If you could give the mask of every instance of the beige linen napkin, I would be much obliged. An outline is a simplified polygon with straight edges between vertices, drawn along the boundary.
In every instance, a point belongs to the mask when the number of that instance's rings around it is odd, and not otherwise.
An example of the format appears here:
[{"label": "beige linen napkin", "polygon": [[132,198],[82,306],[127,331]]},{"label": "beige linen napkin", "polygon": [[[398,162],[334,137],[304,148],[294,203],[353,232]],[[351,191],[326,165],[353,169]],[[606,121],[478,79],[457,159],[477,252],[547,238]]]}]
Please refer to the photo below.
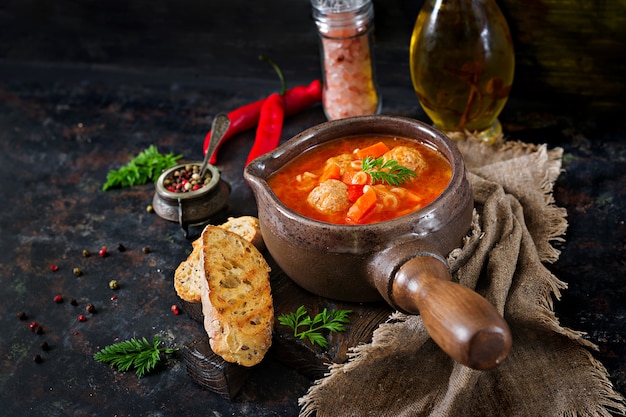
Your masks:
[{"label": "beige linen napkin", "polygon": [[557,299],[566,284],[549,272],[543,263],[556,261],[560,253],[550,243],[561,239],[567,227],[565,210],[554,205],[552,187],[560,172],[562,150],[515,142],[499,142],[491,147],[469,140],[458,143],[467,165],[475,199],[475,217],[472,229],[463,246],[450,254],[449,260],[454,279],[477,291],[494,304],[507,320],[513,335],[513,348],[507,360],[493,371],[477,371],[454,362],[429,338],[420,317],[395,313],[375,331],[371,343],[355,347],[347,364],[331,364],[328,375],[315,383],[300,401],[302,408],[300,417],[384,416],[403,417],[431,416],[514,417],[609,416],[613,413],[626,415],[626,404],[623,397],[612,388],[605,369],[589,352],[596,347],[582,338],[580,333],[561,326],[553,311],[553,297]]}]

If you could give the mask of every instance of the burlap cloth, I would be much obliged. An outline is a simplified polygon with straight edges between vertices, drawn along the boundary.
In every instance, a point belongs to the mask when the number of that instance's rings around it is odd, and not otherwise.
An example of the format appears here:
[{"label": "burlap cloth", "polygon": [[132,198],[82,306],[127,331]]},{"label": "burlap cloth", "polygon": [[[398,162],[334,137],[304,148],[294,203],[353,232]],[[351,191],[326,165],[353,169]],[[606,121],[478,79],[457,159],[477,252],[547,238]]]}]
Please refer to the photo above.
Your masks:
[{"label": "burlap cloth", "polygon": [[525,417],[626,415],[626,404],[623,397],[613,389],[605,369],[589,352],[596,348],[578,332],[561,326],[553,311],[553,301],[566,286],[543,265],[556,261],[560,253],[551,244],[556,240],[562,240],[567,226],[565,210],[553,204],[552,189],[561,169],[562,148],[548,150],[547,146],[500,141],[491,147],[469,140],[458,143],[467,165],[475,199],[475,217],[472,229],[462,247],[450,253],[449,260],[454,279],[480,293],[495,305],[504,316],[513,333],[513,348],[507,360],[493,371],[477,371],[454,362],[429,338],[420,317],[395,313],[375,331],[371,343],[354,347],[347,363],[330,365],[328,374],[314,384],[299,402],[302,407],[300,417],[385,416],[488,416]]}]

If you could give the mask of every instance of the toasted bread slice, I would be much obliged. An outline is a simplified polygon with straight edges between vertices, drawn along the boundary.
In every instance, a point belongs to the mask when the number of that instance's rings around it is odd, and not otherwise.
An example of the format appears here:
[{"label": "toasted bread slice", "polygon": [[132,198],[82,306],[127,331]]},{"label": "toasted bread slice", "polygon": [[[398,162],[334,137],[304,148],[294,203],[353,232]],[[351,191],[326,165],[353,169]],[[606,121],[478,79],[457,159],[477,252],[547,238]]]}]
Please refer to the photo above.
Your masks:
[{"label": "toasted bread slice", "polygon": [[235,233],[241,236],[253,244],[261,251],[264,249],[264,242],[260,231],[259,220],[253,216],[243,216],[239,217],[229,217],[228,221],[218,226],[222,228]]},{"label": "toasted bread slice", "polygon": [[[174,277],[174,285],[177,295],[185,301],[192,303],[201,303],[201,298],[202,280],[204,280],[204,272],[200,263],[201,245],[202,247],[201,237],[192,242],[193,250],[186,260],[180,263],[175,272]],[[240,217],[230,217],[227,222],[223,223],[219,227],[238,234],[255,245],[260,251],[264,249],[264,242],[260,231],[258,218],[251,216],[242,216]]]},{"label": "toasted bread slice", "polygon": [[175,272],[174,277],[174,286],[178,296],[183,300],[194,303],[201,303],[201,298],[202,280],[204,280],[204,271],[200,262],[200,258],[202,251],[201,239],[199,238],[192,243],[193,249],[191,253],[186,260],[180,263]]},{"label": "toasted bread slice", "polygon": [[200,258],[205,278],[202,282],[203,287],[201,293],[205,329],[209,337],[212,350],[226,361],[246,366],[254,366],[260,362],[271,345],[274,315],[269,276],[270,267],[258,249],[251,243],[237,234],[216,226],[207,226],[202,233],[201,239],[202,253]]}]

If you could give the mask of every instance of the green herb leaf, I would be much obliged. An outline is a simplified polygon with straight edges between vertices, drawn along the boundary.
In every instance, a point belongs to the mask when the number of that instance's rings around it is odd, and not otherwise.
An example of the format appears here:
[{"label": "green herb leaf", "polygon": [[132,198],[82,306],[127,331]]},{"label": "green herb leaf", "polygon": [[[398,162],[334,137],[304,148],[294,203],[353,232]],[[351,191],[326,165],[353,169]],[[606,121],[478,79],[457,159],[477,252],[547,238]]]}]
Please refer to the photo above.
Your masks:
[{"label": "green herb leaf", "polygon": [[362,171],[371,176],[373,183],[379,182],[394,186],[398,186],[414,177],[418,177],[416,173],[408,168],[401,165],[395,160],[388,160],[385,162],[383,157],[375,158],[369,156],[362,160]]},{"label": "green herb leaf", "polygon": [[[334,310],[330,311],[326,308],[312,318],[308,315],[304,306],[300,306],[295,312],[284,314],[278,317],[279,323],[290,327],[294,332],[294,337],[302,339],[308,339],[310,343],[319,345],[324,348],[328,348],[328,342],[321,332],[323,330],[328,330],[332,332],[341,332],[346,330],[344,324],[349,322],[349,315],[353,310]],[[299,331],[300,327],[305,327],[303,331]]]},{"label": "green herb leaf", "polygon": [[172,348],[160,347],[159,337],[155,336],[152,343],[148,342],[146,338],[138,339],[133,338],[129,340],[110,345],[97,352],[94,356],[95,360],[102,363],[106,363],[119,370],[124,372],[130,370],[131,368],[135,370],[137,376],[140,378],[155,368],[162,358],[162,354],[173,354],[177,349]]},{"label": "green herb leaf", "polygon": [[163,171],[175,165],[182,155],[174,155],[172,152],[165,155],[160,154],[156,146],[151,145],[135,157],[126,165],[117,170],[111,170],[107,175],[107,179],[102,188],[105,191],[111,188],[118,187],[128,187],[145,184],[149,181],[156,182]]}]

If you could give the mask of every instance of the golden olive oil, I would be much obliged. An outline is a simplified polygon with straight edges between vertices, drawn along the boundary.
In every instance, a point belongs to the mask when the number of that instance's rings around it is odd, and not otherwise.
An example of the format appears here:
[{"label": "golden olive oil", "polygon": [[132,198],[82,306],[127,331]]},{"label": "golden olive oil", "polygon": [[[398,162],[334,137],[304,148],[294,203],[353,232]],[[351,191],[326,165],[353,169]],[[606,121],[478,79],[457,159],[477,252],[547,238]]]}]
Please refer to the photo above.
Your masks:
[{"label": "golden olive oil", "polygon": [[513,45],[507,22],[494,0],[427,0],[421,10],[415,23],[410,45],[410,65],[412,82],[421,105],[436,127],[446,131],[484,131],[499,123],[497,119],[508,99],[513,79],[515,62]]}]

